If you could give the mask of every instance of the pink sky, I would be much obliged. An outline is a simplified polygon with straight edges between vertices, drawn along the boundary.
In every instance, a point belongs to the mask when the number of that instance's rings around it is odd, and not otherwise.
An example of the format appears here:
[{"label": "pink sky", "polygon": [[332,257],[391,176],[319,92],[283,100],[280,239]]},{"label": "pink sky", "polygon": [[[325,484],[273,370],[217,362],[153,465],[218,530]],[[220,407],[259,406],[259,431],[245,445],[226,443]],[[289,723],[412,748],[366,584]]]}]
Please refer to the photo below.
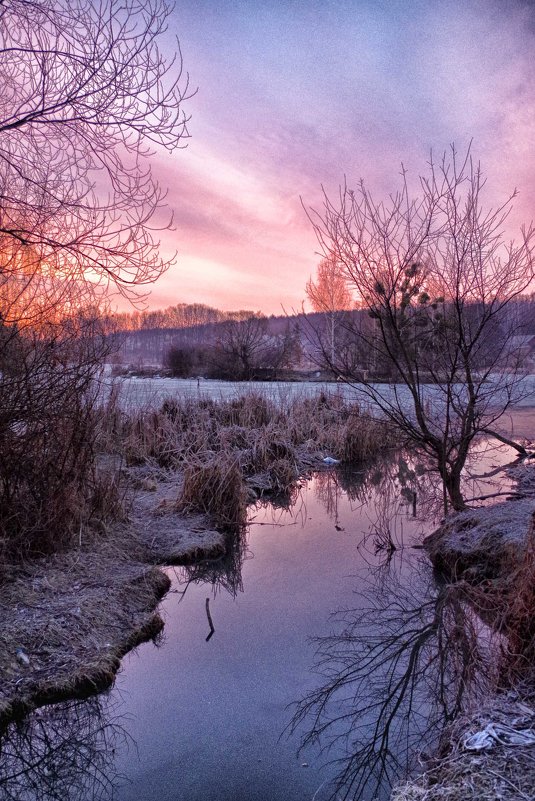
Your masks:
[{"label": "pink sky", "polygon": [[221,3],[178,1],[172,19],[173,31],[180,39],[185,64],[198,94],[188,102],[191,138],[187,149],[156,158],[155,171],[169,189],[168,202],[175,215],[175,231],[162,235],[162,254],[178,251],[177,264],[153,286],[148,302],[151,309],[183,302],[204,302],[224,309],[247,308],[272,313],[299,308],[305,296],[304,287],[319,260],[315,238],[300,202],[318,207],[322,184],[333,194],[346,174],[350,186],[362,176],[379,196],[397,188],[401,160],[415,176],[423,170],[431,147],[438,154],[454,142],[462,149],[473,139],[473,151],[489,176],[488,202],[500,202],[515,186],[520,191],[510,223],[514,236],[521,222],[530,222],[535,206],[535,8],[527,2],[476,2],[386,1],[306,2],[302,0]]}]

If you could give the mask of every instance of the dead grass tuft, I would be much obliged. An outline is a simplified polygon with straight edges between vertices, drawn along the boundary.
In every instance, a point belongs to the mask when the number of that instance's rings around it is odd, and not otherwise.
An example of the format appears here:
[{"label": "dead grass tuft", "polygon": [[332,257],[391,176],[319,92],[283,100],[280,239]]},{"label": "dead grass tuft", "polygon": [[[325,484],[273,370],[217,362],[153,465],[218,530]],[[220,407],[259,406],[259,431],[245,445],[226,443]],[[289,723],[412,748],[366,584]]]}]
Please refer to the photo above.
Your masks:
[{"label": "dead grass tuft", "polygon": [[182,492],[177,503],[177,510],[188,513],[199,512],[206,514],[213,520],[214,524],[223,530],[238,531],[246,525],[248,493],[239,464],[234,458],[220,454],[208,463],[200,463],[188,466],[184,471],[184,480]]}]

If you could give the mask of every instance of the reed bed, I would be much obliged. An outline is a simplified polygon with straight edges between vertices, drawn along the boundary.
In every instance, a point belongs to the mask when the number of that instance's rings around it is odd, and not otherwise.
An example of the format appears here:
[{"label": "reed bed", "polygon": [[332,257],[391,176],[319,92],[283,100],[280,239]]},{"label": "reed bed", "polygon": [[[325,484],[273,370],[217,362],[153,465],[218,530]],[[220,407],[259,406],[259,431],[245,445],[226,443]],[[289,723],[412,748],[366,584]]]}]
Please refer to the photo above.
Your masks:
[{"label": "reed bed", "polygon": [[252,392],[230,400],[171,398],[165,400],[159,409],[147,408],[128,413],[117,409],[104,420],[105,448],[121,453],[127,465],[151,464],[160,468],[184,471],[184,487],[177,504],[181,511],[207,512],[221,528],[234,529],[245,522],[247,502],[266,494],[275,495],[289,493],[301,475],[310,470],[321,467],[326,456],[344,463],[360,463],[388,449],[393,442],[387,424],[361,412],[357,404],[349,403],[336,393],[279,401]]}]

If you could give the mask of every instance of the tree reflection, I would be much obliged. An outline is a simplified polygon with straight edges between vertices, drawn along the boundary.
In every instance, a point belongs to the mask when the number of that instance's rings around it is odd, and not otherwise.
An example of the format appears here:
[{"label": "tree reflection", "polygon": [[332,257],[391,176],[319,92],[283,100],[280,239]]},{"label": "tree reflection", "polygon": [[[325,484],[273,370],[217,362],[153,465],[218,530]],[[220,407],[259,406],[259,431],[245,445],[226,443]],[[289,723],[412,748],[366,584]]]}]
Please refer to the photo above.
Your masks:
[{"label": "tree reflection", "polygon": [[3,801],[106,801],[113,798],[115,789],[121,777],[114,774],[115,750],[129,739],[119,722],[110,719],[105,699],[95,697],[87,700],[57,704],[41,708],[22,721],[12,722],[0,738],[0,796]]},{"label": "tree reflection", "polygon": [[[405,448],[394,454],[390,453],[357,470],[352,466],[344,465],[314,474],[316,496],[334,522],[338,524],[338,510],[340,502],[344,495],[355,508],[363,508],[370,522],[368,530],[364,534],[366,541],[372,540],[374,554],[383,552],[387,558],[403,544],[403,520],[409,517],[438,522],[443,513],[443,493],[442,480],[431,460],[413,450]],[[500,495],[511,494],[511,481],[505,473],[506,468],[517,461],[510,462],[511,449],[501,444],[492,448],[485,442],[473,447],[462,481],[462,488],[464,496],[477,502]],[[496,467],[491,464],[495,461],[503,463]]]},{"label": "tree reflection", "polygon": [[[491,641],[487,630],[474,609],[471,588],[464,583],[435,585],[431,579],[416,586],[391,574],[389,582],[358,593],[360,602],[357,608],[340,611],[333,616],[337,632],[318,640],[317,667],[324,680],[322,685],[298,703],[291,727],[293,731],[307,727],[301,745],[318,744],[323,752],[342,747],[347,756],[334,760],[340,771],[333,790],[333,799],[358,799],[384,795],[395,779],[410,772],[416,755],[435,746],[444,727],[469,706],[497,679],[490,653]],[[412,566],[413,575],[429,574],[429,568],[423,563]]]},{"label": "tree reflection", "polygon": [[423,499],[420,507],[425,513],[424,519],[428,520],[432,507],[429,500],[430,493],[428,489],[431,479],[423,465],[410,453],[402,452],[396,458],[390,453],[389,458],[377,459],[370,464],[357,470],[346,465],[314,474],[314,493],[335,525],[339,525],[339,507],[348,501],[354,511],[361,510],[369,525],[362,528],[362,539],[359,549],[372,552],[374,557],[381,555],[386,566],[395,552],[404,545],[404,522],[407,518],[416,516],[419,498]]}]

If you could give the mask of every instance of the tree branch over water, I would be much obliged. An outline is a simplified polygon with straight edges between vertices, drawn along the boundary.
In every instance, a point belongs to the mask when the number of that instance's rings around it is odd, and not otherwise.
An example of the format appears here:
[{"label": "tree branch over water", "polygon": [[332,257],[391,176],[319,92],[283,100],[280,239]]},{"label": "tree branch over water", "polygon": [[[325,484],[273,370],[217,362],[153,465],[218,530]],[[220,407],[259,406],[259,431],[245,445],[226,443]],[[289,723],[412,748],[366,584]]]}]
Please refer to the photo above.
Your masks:
[{"label": "tree branch over water", "polygon": [[426,173],[419,177],[419,194],[410,189],[407,171],[403,168],[401,188],[386,201],[376,200],[362,179],[353,191],[346,183],[334,201],[325,194],[322,211],[308,213],[324,255],[336,262],[361,312],[340,318],[347,335],[334,357],[328,338],[323,343],[323,356],[335,373],[351,383],[399,428],[405,437],[434,460],[444,486],[444,505],[459,510],[465,507],[460,478],[472,443],[479,433],[494,430],[494,424],[522,396],[524,376],[517,339],[525,330],[526,320],[518,319],[516,303],[534,278],[534,226],[521,229],[519,242],[506,242],[504,234],[515,192],[495,209],[484,207],[485,177],[479,164],[473,160],[470,149],[461,157],[454,147],[437,162],[431,156]]}]

